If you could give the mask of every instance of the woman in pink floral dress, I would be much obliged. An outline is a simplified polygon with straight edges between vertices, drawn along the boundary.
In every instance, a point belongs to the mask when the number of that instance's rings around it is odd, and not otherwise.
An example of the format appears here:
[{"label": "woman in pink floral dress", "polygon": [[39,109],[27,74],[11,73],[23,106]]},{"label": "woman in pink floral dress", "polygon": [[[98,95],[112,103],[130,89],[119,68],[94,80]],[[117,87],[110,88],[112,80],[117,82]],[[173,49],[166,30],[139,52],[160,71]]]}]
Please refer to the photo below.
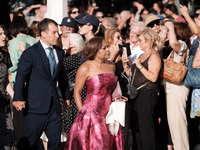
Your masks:
[{"label": "woman in pink floral dress", "polygon": [[[108,125],[106,125],[105,119],[108,112],[112,97],[112,93],[116,85],[117,81],[115,75],[115,65],[111,62],[107,60],[110,56],[110,52],[103,38],[99,37],[94,37],[86,43],[86,45],[83,51],[84,56],[87,61],[82,65],[80,67],[77,72],[76,77],[74,92],[75,101],[78,108],[79,112],[75,120],[67,137],[67,140],[65,146],[65,150],[123,150],[123,141],[121,129],[120,128],[117,135],[111,135]],[[86,98],[82,104],[82,102],[80,94],[85,83],[87,88],[87,94]]]}]

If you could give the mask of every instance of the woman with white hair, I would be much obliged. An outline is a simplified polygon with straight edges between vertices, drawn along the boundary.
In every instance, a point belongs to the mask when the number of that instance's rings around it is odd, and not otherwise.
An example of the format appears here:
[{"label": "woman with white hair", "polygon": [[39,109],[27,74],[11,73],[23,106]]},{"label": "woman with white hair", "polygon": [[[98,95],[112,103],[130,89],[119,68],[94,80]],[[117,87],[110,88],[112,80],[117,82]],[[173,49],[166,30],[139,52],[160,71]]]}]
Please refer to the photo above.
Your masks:
[{"label": "woman with white hair", "polygon": [[83,48],[85,43],[81,35],[77,33],[69,33],[67,39],[68,49],[64,49],[71,55],[75,54],[77,53],[81,51],[82,51]]},{"label": "woman with white hair", "polygon": [[[75,79],[76,73],[81,63],[80,61],[83,55],[82,54],[82,50],[85,44],[84,40],[83,40],[82,36],[77,33],[69,33],[67,38],[68,42],[68,47],[66,57],[64,61],[64,66],[67,72],[67,75],[69,83],[71,95],[71,102],[69,108],[65,112],[64,111],[62,116],[63,121],[62,126],[62,133],[64,136],[64,138],[62,142],[66,141],[66,133],[68,133],[74,121],[78,112],[78,110],[76,106],[73,94],[73,91],[75,83]],[[81,96],[83,100],[84,99],[86,95],[86,93],[84,89]]]}]

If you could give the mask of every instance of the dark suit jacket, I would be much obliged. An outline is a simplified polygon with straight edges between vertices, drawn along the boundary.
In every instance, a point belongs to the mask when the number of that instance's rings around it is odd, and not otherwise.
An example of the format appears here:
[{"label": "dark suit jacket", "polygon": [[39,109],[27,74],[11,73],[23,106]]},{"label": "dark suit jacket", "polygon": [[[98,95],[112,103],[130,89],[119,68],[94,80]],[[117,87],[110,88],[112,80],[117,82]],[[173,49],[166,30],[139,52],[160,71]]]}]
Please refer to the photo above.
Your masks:
[{"label": "dark suit jacket", "polygon": [[21,56],[18,66],[15,87],[15,92],[14,96],[13,101],[26,101],[26,107],[28,112],[40,114],[44,114],[48,113],[50,106],[52,98],[53,100],[53,104],[55,108],[56,113],[61,113],[61,107],[59,97],[56,88],[57,82],[58,80],[58,85],[60,89],[64,100],[69,100],[69,90],[67,76],[63,64],[64,52],[60,47],[54,46],[56,50],[59,62],[58,62],[55,73],[53,79],[51,76],[48,58],[43,47],[40,42],[39,42],[25,50]]}]

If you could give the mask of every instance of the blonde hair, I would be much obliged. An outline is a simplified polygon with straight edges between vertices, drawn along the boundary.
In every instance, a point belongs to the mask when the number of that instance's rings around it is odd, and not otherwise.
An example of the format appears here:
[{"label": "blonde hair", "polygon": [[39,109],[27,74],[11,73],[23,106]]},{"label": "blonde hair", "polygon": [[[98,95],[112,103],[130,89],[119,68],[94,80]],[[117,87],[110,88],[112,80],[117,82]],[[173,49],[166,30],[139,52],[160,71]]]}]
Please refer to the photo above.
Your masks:
[{"label": "blonde hair", "polygon": [[114,38],[114,34],[117,32],[121,33],[120,32],[117,28],[110,28],[112,29],[107,29],[105,32],[105,40],[109,47],[112,43],[113,45]]},{"label": "blonde hair", "polygon": [[161,50],[162,49],[164,44],[160,37],[154,30],[147,28],[146,29],[139,34],[139,35],[143,35],[145,40],[151,41],[150,42],[150,47],[151,51],[153,49],[157,51]]}]

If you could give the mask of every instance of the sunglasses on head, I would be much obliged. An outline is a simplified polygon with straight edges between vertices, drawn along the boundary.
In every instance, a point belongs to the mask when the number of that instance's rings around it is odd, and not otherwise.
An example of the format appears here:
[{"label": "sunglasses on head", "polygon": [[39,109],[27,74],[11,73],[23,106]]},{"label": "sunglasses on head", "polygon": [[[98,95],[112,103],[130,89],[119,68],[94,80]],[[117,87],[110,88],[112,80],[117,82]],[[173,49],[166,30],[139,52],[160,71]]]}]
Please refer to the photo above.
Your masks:
[{"label": "sunglasses on head", "polygon": [[159,20],[155,20],[151,22],[146,26],[149,27],[153,28],[155,24],[158,25],[160,25],[160,21]]},{"label": "sunglasses on head", "polygon": [[71,14],[81,13],[79,12],[81,11],[75,11],[71,12]]}]

